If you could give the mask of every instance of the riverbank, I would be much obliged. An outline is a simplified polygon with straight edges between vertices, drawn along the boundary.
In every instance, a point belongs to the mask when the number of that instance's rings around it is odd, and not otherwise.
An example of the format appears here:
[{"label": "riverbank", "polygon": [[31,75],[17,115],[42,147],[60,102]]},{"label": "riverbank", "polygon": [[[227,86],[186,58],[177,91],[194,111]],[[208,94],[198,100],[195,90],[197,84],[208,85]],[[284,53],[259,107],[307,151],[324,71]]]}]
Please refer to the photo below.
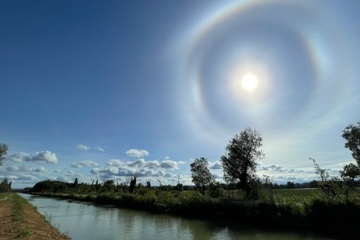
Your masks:
[{"label": "riverbank", "polygon": [[15,193],[0,193],[0,240],[16,239],[20,239],[22,238],[27,239],[46,240],[50,239],[57,240],[67,240],[71,238],[61,233],[47,221],[45,217],[43,216],[32,206],[24,199]]}]

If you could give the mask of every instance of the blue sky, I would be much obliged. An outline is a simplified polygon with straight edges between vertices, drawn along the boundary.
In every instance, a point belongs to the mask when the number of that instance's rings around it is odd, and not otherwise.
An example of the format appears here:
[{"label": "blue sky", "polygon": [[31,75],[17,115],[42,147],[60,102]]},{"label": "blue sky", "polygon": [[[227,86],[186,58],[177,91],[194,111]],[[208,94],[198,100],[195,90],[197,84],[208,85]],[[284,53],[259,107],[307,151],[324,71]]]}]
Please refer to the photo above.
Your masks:
[{"label": "blue sky", "polygon": [[[212,174],[222,181],[222,170],[219,161],[230,139],[248,127],[258,130],[263,136],[263,149],[266,156],[259,165],[259,176],[268,175],[280,183],[291,181],[300,182],[316,179],[310,157],[315,158],[321,167],[332,169],[333,175],[347,163],[354,162],[341,137],[342,130],[349,124],[360,120],[360,45],[360,14],[360,3],[356,1],[270,1],[247,1],[0,1],[0,99],[2,106],[0,117],[0,142],[9,145],[7,158],[0,170],[0,179],[7,178],[12,181],[14,188],[26,187],[45,179],[55,179],[72,182],[77,176],[80,182],[104,181],[112,179],[120,183],[128,181],[128,176],[136,174],[143,183],[149,180],[154,184],[175,184],[179,181],[184,184],[191,184],[190,164],[196,157],[208,158]],[[257,87],[249,92],[241,86],[241,80],[248,73],[257,78]]]}]

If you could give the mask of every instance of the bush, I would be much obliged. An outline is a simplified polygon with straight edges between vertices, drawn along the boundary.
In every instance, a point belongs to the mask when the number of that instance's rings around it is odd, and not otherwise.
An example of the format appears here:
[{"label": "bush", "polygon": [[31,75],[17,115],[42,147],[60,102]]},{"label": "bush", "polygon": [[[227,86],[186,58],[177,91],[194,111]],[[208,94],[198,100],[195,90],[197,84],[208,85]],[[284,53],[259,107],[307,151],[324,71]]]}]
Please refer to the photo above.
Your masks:
[{"label": "bush", "polygon": [[224,190],[221,186],[220,183],[212,183],[209,185],[209,189],[208,193],[210,197],[215,198],[219,198],[224,196]]}]

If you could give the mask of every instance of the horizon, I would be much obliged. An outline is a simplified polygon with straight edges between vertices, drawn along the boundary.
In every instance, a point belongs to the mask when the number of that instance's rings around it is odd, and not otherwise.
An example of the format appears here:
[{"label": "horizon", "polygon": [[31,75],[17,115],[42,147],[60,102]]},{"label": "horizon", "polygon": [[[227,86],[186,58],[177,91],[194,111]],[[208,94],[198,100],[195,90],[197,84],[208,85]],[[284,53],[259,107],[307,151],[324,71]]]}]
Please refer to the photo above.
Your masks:
[{"label": "horizon", "polygon": [[208,160],[210,170],[216,181],[224,181],[220,160],[231,137],[249,127],[258,131],[263,138],[264,159],[259,162],[258,176],[268,175],[277,183],[295,182],[300,183],[318,179],[311,158],[334,176],[348,163],[355,163],[341,135],[346,126],[360,122],[359,106],[360,102],[360,32],[358,27],[360,4],[357,0],[341,2],[335,0],[303,1],[270,1],[254,0],[210,2],[183,1],[179,2],[155,1],[124,2],[114,1],[40,1],[35,2],[0,1],[0,30],[2,34],[0,41],[0,97],[3,104],[0,120],[0,142],[8,145],[9,149],[0,171],[0,180],[7,178],[15,189],[30,187],[45,179],[72,182],[77,177],[80,182],[105,181],[126,182],[128,177],[137,174],[140,182],[150,181],[154,186],[160,181],[165,185],[175,185],[178,181],[184,185],[192,185],[190,166],[194,159],[203,157]]}]

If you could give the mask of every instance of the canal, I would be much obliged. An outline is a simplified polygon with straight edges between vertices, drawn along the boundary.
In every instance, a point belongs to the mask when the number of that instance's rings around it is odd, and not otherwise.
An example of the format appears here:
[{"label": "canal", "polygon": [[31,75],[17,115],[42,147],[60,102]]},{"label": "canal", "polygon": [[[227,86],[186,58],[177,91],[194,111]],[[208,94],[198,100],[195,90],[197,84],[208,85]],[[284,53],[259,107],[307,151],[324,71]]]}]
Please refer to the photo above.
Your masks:
[{"label": "canal", "polygon": [[190,240],[230,240],[234,239],[249,240],[319,240],[325,240],[329,238],[320,237],[310,233],[302,233],[267,231],[245,227],[240,225],[236,226],[229,226],[223,223],[212,223],[205,221],[182,218],[165,214],[157,214],[141,211],[117,208],[110,206],[100,206],[88,203],[65,200],[61,200],[25,194],[19,194],[36,207],[39,212],[57,228],[62,232],[65,233],[75,240],[117,240],[121,239],[132,240],[152,240],[167,239]]}]

